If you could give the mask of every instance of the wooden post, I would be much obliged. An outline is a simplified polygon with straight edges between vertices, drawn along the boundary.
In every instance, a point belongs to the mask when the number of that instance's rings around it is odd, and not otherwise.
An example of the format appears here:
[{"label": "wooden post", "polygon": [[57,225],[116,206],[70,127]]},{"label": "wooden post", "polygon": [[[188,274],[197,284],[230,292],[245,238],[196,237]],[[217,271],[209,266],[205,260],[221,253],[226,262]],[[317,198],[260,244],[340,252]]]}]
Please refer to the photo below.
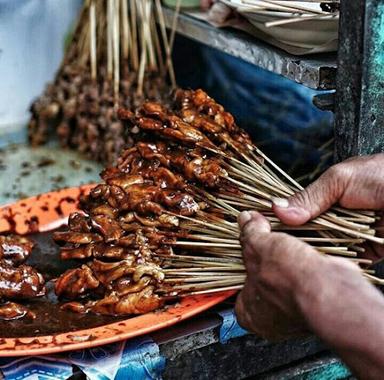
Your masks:
[{"label": "wooden post", "polygon": [[380,0],[341,0],[337,86],[335,136],[336,140],[336,160],[339,161],[355,155],[366,155],[384,151],[384,3]]}]

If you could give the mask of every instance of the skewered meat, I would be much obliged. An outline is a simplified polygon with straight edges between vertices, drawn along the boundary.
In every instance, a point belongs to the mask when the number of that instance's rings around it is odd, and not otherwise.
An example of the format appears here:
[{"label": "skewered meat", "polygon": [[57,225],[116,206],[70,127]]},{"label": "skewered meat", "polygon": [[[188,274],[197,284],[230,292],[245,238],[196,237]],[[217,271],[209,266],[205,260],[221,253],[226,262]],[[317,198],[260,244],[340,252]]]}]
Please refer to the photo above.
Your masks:
[{"label": "skewered meat", "polygon": [[76,302],[67,303],[62,306],[63,309],[81,313],[85,313],[90,311],[97,314],[108,315],[128,315],[143,314],[158,309],[163,306],[164,302],[159,296],[154,293],[156,287],[152,286],[148,286],[136,293],[131,293],[121,297],[113,292],[102,299],[98,301],[91,301],[84,305],[80,303]]},{"label": "skewered meat", "polygon": [[97,289],[100,284],[99,280],[95,277],[91,269],[87,265],[83,265],[79,268],[73,269],[67,271],[56,281],[55,286],[55,291],[58,296],[63,297],[70,299],[74,299],[85,296],[91,290]]},{"label": "skewered meat", "polygon": [[154,286],[149,286],[153,282],[161,282],[164,278],[164,274],[159,267],[152,263],[146,264],[134,265],[133,260],[126,260],[110,263],[95,260],[87,265],[83,265],[79,268],[68,271],[61,276],[56,283],[55,290],[57,295],[69,299],[77,299],[86,295],[92,290],[99,289],[101,285],[108,290],[108,294],[102,299],[97,301],[91,301],[83,306],[75,302],[71,302],[63,305],[63,309],[69,309],[78,312],[83,312],[92,311],[96,313],[113,315],[122,314],[137,314],[150,311],[159,307],[162,303],[161,299],[157,296],[153,294]]},{"label": "skewered meat", "polygon": [[0,260],[0,298],[5,299],[26,299],[41,296],[45,294],[44,279],[38,272],[31,267],[26,265],[21,265],[15,268],[3,260]]},{"label": "skewered meat", "polygon": [[[196,128],[189,124],[184,122],[183,120],[176,116],[169,116],[167,119],[168,125],[164,128],[160,130],[165,137],[170,137],[184,143],[191,143],[199,145],[205,147],[214,149],[215,145],[203,134]],[[139,118],[139,122],[138,126],[145,129],[141,123]]]},{"label": "skewered meat", "polygon": [[87,215],[77,212],[73,212],[69,217],[68,221],[68,225],[71,230],[75,232],[91,232],[92,228],[91,220]]},{"label": "skewered meat", "polygon": [[224,161],[215,153],[218,148],[214,143],[223,144],[243,150],[247,148],[248,136],[237,127],[231,115],[203,92],[176,92],[177,114],[157,103],[147,102],[135,113],[121,109],[118,114],[132,127],[141,128],[144,138],[122,152],[116,166],[105,169],[101,174],[104,183],[97,186],[81,200],[82,213],[71,216],[68,231],[55,233],[54,237],[61,245],[61,259],[88,259],[88,263],[62,274],[56,284],[56,292],[60,297],[75,301],[81,299],[81,303],[71,301],[62,307],[78,312],[91,312],[103,314],[135,314],[149,311],[162,305],[163,301],[155,292],[164,285],[164,272],[159,265],[167,265],[164,256],[184,253],[177,243],[178,238],[188,238],[188,224],[183,221],[183,216],[192,216],[198,213],[207,221],[214,220],[218,210],[199,201],[206,188],[237,195],[227,177]]},{"label": "skewered meat", "polygon": [[43,296],[46,292],[44,280],[41,274],[31,267],[23,264],[28,258],[31,255],[34,243],[23,236],[9,235],[7,236],[0,236],[0,300],[3,302],[0,306],[0,319],[7,320],[19,319],[24,317],[35,318],[35,315],[25,307],[13,302],[9,302],[9,300],[22,299],[28,299]]},{"label": "skewered meat", "polygon": [[[126,247],[125,244],[127,238],[123,238],[116,243],[120,245],[115,245],[100,243],[85,245],[79,247],[67,246],[61,247],[60,256],[62,260],[83,259],[95,258],[109,260],[127,260],[133,257],[136,258],[143,254],[144,251],[149,252],[146,256],[152,254],[149,248],[142,247],[132,243],[132,247]],[[165,247],[163,247],[163,252],[165,252]],[[156,252],[159,250],[156,246]]]},{"label": "skewered meat", "polygon": [[[120,187],[113,185],[109,186],[109,191],[104,194],[99,193],[100,190],[96,188],[97,196],[94,196],[93,189],[91,192],[90,202],[85,206],[87,210],[91,212],[95,207],[99,207],[101,203],[107,201],[110,207],[125,211],[136,211],[137,213],[145,215],[150,214],[160,215],[164,213],[164,206],[171,208],[175,211],[179,212],[183,215],[191,215],[195,213],[199,210],[199,206],[189,194],[176,190],[169,190],[158,185],[153,185],[146,183],[140,184],[132,184],[123,191]],[[77,235],[73,235],[72,241],[76,244]],[[59,239],[62,234],[58,233],[55,238]],[[92,239],[92,236],[88,236],[83,239]],[[162,184],[164,185],[168,182],[162,181]],[[96,201],[92,202],[94,198]]]},{"label": "skewered meat", "polygon": [[[105,170],[102,174],[102,177],[106,182],[109,185],[113,186],[117,186],[121,188],[125,191],[130,190],[131,186],[144,183],[143,177],[139,175],[133,175],[123,174],[116,168],[115,168]],[[111,173],[112,170],[115,173]]]},{"label": "skewered meat", "polygon": [[120,239],[123,234],[123,230],[120,226],[119,223],[110,217],[105,215],[95,215],[92,219],[93,227],[103,236],[105,243],[114,242]]},{"label": "skewered meat", "polygon": [[91,211],[91,215],[104,215],[109,217],[113,219],[118,215],[118,210],[106,204],[102,204],[102,205],[94,207]]},{"label": "skewered meat", "polygon": [[34,245],[31,241],[24,237],[20,236],[12,235],[7,236],[0,236],[0,259],[5,261],[14,265],[18,265],[26,261],[30,255],[32,251]]},{"label": "skewered meat", "polygon": [[[136,126],[145,131],[154,131],[167,138],[171,138],[183,143],[187,143],[197,144],[209,148],[215,148],[214,144],[203,133],[193,126],[184,121],[179,117],[173,114],[168,114],[164,112],[160,112],[156,114],[156,118],[148,117],[153,115],[147,113],[147,109],[156,106],[151,103],[145,103],[138,111],[138,117],[134,119]],[[123,120],[126,115],[122,110],[118,113]],[[133,119],[130,113],[128,117],[132,123]]]},{"label": "skewered meat", "polygon": [[138,292],[132,293],[120,297],[115,293],[113,293],[101,300],[96,302],[91,306],[91,310],[96,313],[106,315],[119,315],[142,314],[158,309],[162,306],[164,302],[158,295],[154,294],[155,286],[148,286]]},{"label": "skewered meat", "polygon": [[[150,168],[146,170],[149,165],[142,161],[138,170],[149,179],[150,177],[157,183],[164,187],[180,188],[181,189],[186,187],[185,179],[190,180],[196,180],[209,187],[217,187],[220,183],[220,178],[227,176],[226,172],[217,158],[206,158],[201,149],[189,149],[171,146],[165,147],[164,142],[140,142],[135,145],[137,149],[133,148],[129,149],[123,153],[121,158],[118,163],[118,168],[122,171],[137,172],[133,167],[132,163],[138,160],[138,155],[153,164],[154,161],[158,160],[160,164],[168,168],[158,167],[156,169]],[[170,171],[171,168],[176,169],[180,174],[176,175]],[[162,182],[159,181],[160,175],[162,175]]]},{"label": "skewered meat", "polygon": [[[29,138],[32,145],[39,145],[46,142],[51,131],[56,133],[62,146],[74,148],[92,158],[107,163],[112,163],[116,158],[121,150],[133,144],[133,133],[126,133],[123,123],[119,118],[114,109],[114,103],[113,88],[107,79],[107,69],[102,62],[98,62],[98,82],[94,83],[88,70],[84,70],[69,58],[67,64],[63,66],[56,79],[54,84],[48,85],[43,95],[32,104],[31,109],[32,117],[28,127],[29,131]],[[147,72],[143,95],[139,95],[136,90],[137,74],[130,72],[123,64],[119,98],[121,107],[134,108],[140,104],[144,99],[161,100],[168,101],[168,86],[162,78]]]},{"label": "skewered meat", "polygon": [[62,260],[79,259],[84,259],[92,257],[94,255],[94,251],[95,245],[93,244],[89,244],[87,245],[83,245],[79,247],[73,246],[72,245],[61,247],[60,253],[60,257]]},{"label": "skewered meat", "polygon": [[0,304],[0,320],[13,320],[20,319],[24,317],[28,318],[29,319],[34,319],[36,318],[36,314],[31,311],[26,307],[22,305],[12,302],[5,302],[4,304]]},{"label": "skewered meat", "polygon": [[76,244],[87,244],[92,243],[99,242],[103,240],[102,236],[96,233],[89,233],[72,231],[70,232],[65,231],[61,231],[59,232],[55,232],[53,235],[53,239],[57,242],[64,242]]},{"label": "skewered meat", "polygon": [[[115,290],[115,281],[124,278],[130,278],[130,286],[136,287],[140,282],[142,278],[146,279],[146,286],[150,281],[161,282],[164,278],[164,274],[161,270],[161,268],[153,263],[146,263],[143,260],[132,257],[129,259],[113,262],[106,262],[98,260],[94,260],[87,264],[83,265],[79,268],[68,270],[56,281],[55,287],[55,291],[58,296],[71,299],[86,295],[91,290],[96,289],[102,284],[106,289]],[[126,287],[124,294],[130,291]]]},{"label": "skewered meat", "polygon": [[176,107],[179,107],[179,111],[184,121],[191,123],[195,127],[203,129],[213,141],[220,141],[226,143],[230,146],[233,146],[242,151],[253,145],[249,135],[235,124],[233,116],[224,110],[224,108],[207,95],[203,90],[199,89],[195,91],[178,89],[175,93],[175,101]]}]

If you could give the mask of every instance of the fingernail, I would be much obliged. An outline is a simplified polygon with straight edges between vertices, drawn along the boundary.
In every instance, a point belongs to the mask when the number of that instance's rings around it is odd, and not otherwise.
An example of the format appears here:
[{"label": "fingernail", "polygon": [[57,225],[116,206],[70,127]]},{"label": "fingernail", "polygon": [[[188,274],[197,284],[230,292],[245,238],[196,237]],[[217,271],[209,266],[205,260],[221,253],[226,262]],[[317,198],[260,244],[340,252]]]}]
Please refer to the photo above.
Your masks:
[{"label": "fingernail", "polygon": [[272,197],[271,200],[274,205],[281,208],[287,208],[289,207],[289,203],[288,199],[284,198]]},{"label": "fingernail", "polygon": [[239,214],[238,218],[238,222],[241,228],[243,228],[245,224],[247,224],[252,218],[251,214],[247,211],[243,211]]}]

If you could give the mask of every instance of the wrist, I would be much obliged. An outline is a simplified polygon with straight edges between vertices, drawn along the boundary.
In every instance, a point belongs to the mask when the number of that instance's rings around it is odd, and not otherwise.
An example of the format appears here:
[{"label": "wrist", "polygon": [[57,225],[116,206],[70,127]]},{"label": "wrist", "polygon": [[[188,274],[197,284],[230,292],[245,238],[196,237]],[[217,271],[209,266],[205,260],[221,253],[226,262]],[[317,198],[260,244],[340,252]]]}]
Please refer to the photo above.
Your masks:
[{"label": "wrist", "polygon": [[320,312],[323,313],[324,303],[324,280],[320,273],[325,270],[324,266],[323,257],[314,255],[312,262],[300,271],[303,275],[297,277],[294,288],[295,290],[295,300],[298,308],[306,320],[310,329],[317,333],[317,326],[314,326],[313,320],[317,321],[317,316],[320,316]]},{"label": "wrist", "polygon": [[384,341],[384,321],[382,317],[384,313],[384,299],[381,293],[366,280],[359,271],[349,265],[345,265],[343,261],[321,257],[316,267],[309,271],[307,278],[307,284],[303,284],[297,294],[298,307],[304,316],[310,329],[330,346],[338,351],[351,351],[374,355],[382,349],[376,346]]}]

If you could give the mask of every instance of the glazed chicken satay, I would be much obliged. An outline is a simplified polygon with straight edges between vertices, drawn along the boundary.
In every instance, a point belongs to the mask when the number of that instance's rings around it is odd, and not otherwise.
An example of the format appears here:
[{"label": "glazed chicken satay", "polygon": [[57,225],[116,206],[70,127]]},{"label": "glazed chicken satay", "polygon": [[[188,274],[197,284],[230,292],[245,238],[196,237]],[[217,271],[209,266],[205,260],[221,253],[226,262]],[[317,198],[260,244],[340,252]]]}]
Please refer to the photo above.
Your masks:
[{"label": "glazed chicken satay", "polygon": [[31,267],[23,264],[17,267],[14,267],[5,261],[0,259],[0,298],[4,300],[17,299],[28,299],[43,296],[46,292],[44,279],[41,274]]},{"label": "glazed chicken satay", "polygon": [[18,265],[24,263],[28,258],[31,255],[34,244],[32,241],[22,236],[12,235],[7,235],[3,236],[0,236],[0,259],[14,265]]},{"label": "glazed chicken satay", "polygon": [[88,263],[61,276],[57,283],[56,291],[59,296],[73,300],[83,299],[82,303],[70,302],[63,307],[79,312],[90,312],[113,315],[142,313],[161,306],[163,301],[155,294],[163,285],[164,274],[160,267],[164,260],[164,255],[174,255],[185,249],[189,250],[195,254],[200,248],[181,248],[177,246],[177,239],[194,239],[191,233],[181,227],[177,215],[192,217],[202,211],[216,215],[219,210],[201,201],[205,189],[210,189],[213,193],[223,191],[230,195],[237,195],[233,185],[226,180],[225,163],[218,149],[227,146],[244,149],[248,136],[238,128],[229,114],[203,92],[191,92],[181,93],[180,107],[174,112],[159,104],[146,101],[136,113],[121,109],[118,115],[132,127],[141,130],[144,138],[122,152],[116,166],[105,169],[101,175],[104,182],[91,190],[90,194],[82,199],[81,206],[84,213],[73,215],[69,221],[69,230],[54,236],[62,244],[61,253],[63,259],[89,259]]},{"label": "glazed chicken satay", "polygon": [[122,296],[120,296],[113,292],[102,299],[97,301],[91,301],[85,304],[82,304],[78,302],[71,302],[63,305],[62,308],[66,310],[70,310],[79,313],[84,313],[91,312],[104,315],[131,315],[144,314],[158,309],[164,305],[164,300],[155,293],[155,286],[148,286],[138,292],[132,293]]}]

